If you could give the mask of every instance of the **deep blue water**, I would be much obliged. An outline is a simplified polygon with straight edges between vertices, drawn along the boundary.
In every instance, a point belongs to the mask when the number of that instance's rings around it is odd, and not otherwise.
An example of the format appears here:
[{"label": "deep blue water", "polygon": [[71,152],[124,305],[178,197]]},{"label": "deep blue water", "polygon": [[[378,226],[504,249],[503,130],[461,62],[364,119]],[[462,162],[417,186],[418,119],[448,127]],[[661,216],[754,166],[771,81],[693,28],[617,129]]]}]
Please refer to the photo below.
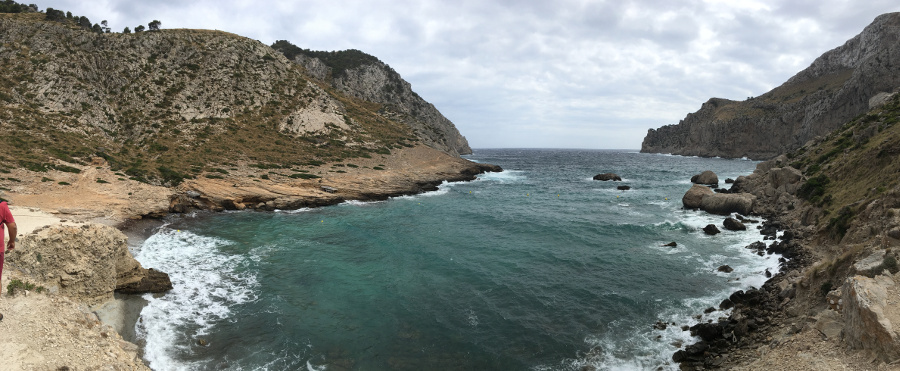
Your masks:
[{"label": "deep blue water", "polygon": [[[501,165],[505,172],[485,174],[472,182],[445,184],[437,192],[373,203],[352,202],[330,207],[280,212],[204,213],[173,219],[139,247],[138,261],[171,274],[176,290],[158,298],[151,297],[136,331],[146,341],[145,354],[153,369],[391,370],[462,369],[534,370],[577,369],[589,364],[601,369],[676,369],[669,359],[680,341],[690,343],[690,335],[678,327],[698,321],[692,317],[738,289],[764,282],[763,270],[777,267],[777,257],[760,258],[743,247],[762,238],[755,230],[706,236],[700,229],[707,224],[720,224],[723,218],[681,209],[681,197],[690,186],[689,177],[706,169],[716,172],[721,180],[751,173],[756,163],[748,160],[710,159],[596,150],[484,150],[476,150],[471,160]],[[607,171],[621,175],[623,182],[595,182],[591,176]],[[659,319],[678,324],[663,331],[650,328]],[[715,271],[723,263],[736,269],[730,275]],[[627,191],[615,190],[621,184],[633,187]],[[675,240],[678,248],[660,246]],[[725,315],[716,311],[702,320]],[[209,342],[208,346],[196,345],[198,338]]]}]

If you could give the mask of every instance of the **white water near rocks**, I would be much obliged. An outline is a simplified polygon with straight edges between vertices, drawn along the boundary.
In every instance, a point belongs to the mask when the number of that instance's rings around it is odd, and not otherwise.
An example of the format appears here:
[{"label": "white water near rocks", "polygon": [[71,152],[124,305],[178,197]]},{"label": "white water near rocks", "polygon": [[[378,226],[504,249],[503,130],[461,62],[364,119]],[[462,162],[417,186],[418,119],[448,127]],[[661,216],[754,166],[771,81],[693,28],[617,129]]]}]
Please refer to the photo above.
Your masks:
[{"label": "white water near rocks", "polygon": [[[502,369],[577,370],[589,365],[602,370],[677,369],[670,354],[695,340],[680,327],[728,315],[726,311],[703,313],[736,290],[762,286],[765,270],[778,271],[778,255],[759,256],[745,246],[762,239],[752,223],[748,231],[706,236],[701,229],[708,224],[721,224],[723,217],[681,209],[680,196],[691,186],[683,181],[703,170],[715,170],[721,179],[751,173],[754,161],[690,158],[615,151],[533,150],[477,150],[473,159],[505,167],[505,172],[484,174],[475,181],[442,185],[438,191],[373,203],[351,202],[336,206],[298,211],[203,214],[173,219],[142,245],[136,259],[170,274],[176,289],[166,295],[149,298],[137,330],[146,343],[146,356],[154,369],[313,370],[372,369]],[[593,174],[613,171],[627,182],[593,182]],[[660,331],[651,326],[657,321],[676,324]],[[723,263],[735,268],[730,274],[716,271]],[[633,187],[628,191],[615,190],[621,183]],[[661,246],[671,241],[679,243],[675,248]]]}]

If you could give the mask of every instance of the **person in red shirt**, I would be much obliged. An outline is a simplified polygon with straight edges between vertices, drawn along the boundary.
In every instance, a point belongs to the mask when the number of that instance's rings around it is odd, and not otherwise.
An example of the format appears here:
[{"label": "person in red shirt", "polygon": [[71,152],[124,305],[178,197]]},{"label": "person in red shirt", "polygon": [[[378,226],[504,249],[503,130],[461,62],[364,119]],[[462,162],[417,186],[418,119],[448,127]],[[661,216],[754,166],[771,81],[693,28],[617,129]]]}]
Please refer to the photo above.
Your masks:
[{"label": "person in red shirt", "polygon": [[[0,203],[0,277],[2,277],[3,262],[5,257],[5,252],[9,252],[15,249],[17,230],[17,226],[6,201]],[[6,249],[3,248],[3,244],[5,235],[3,232],[3,226],[5,225],[9,232],[9,240],[5,243]],[[4,317],[0,314],[0,321]],[[0,284],[0,288],[2,288],[2,284]]]}]

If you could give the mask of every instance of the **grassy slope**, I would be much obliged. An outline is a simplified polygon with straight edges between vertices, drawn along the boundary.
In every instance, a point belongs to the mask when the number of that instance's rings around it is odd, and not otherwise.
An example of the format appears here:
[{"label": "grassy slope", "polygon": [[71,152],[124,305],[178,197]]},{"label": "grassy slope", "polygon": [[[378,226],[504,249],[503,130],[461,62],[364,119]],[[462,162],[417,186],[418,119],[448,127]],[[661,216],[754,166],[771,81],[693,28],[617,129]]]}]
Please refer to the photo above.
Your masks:
[{"label": "grassy slope", "polygon": [[788,154],[792,166],[802,170],[808,179],[798,193],[799,196],[824,209],[832,237],[843,237],[853,218],[868,203],[880,197],[887,191],[897,188],[900,183],[900,105],[900,95],[896,95],[886,104],[854,119],[819,141]]}]

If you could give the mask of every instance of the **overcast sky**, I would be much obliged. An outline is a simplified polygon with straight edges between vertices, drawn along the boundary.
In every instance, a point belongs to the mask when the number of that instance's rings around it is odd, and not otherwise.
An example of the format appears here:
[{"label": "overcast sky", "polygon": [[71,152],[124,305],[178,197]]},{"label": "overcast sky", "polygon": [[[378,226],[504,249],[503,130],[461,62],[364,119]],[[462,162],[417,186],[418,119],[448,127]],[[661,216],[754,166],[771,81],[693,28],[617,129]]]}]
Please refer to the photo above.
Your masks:
[{"label": "overcast sky", "polygon": [[900,2],[895,0],[843,1],[838,0],[756,1],[752,0],[540,1],[533,0],[365,1],[318,0],[302,1],[201,0],[187,1],[53,0],[39,2],[41,10],[50,7],[86,16],[95,24],[105,19],[116,33],[158,19],[164,28],[195,28],[224,30],[270,44],[283,38],[303,48],[318,50],[358,49],[382,59],[411,83],[414,90],[456,124],[473,148],[525,147],[638,149],[647,129],[676,123],[712,96],[739,100],[765,93],[809,65],[816,57],[855,36],[879,14],[900,11]]}]

